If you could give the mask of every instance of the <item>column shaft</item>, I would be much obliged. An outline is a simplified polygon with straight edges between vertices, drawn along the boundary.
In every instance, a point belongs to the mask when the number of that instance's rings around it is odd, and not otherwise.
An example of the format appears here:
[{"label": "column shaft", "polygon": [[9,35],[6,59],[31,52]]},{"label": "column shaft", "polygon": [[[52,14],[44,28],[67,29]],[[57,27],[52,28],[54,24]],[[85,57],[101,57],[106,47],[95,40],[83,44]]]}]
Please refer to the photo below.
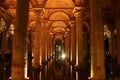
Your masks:
[{"label": "column shaft", "polygon": [[120,0],[116,0],[114,3],[114,7],[116,15],[115,16],[116,20],[116,24],[117,38],[117,61],[120,68],[120,46],[119,48],[120,42],[120,36],[119,38],[120,32],[120,5],[119,7]]},{"label": "column shaft", "polygon": [[69,77],[70,76],[69,71],[69,63],[68,62],[69,56],[70,44],[69,46],[70,41],[69,37],[70,39],[70,34],[68,33],[65,38],[65,56],[66,54],[65,61],[65,73],[66,79],[69,79],[70,80]]},{"label": "column shaft", "polygon": [[34,80],[39,80],[40,77],[41,79],[39,72],[40,74],[40,69],[41,65],[40,67],[41,63],[42,56],[41,51],[42,51],[41,46],[42,46],[41,41],[41,25],[42,27],[41,19],[41,15],[43,11],[43,9],[34,9],[36,16],[37,16],[36,21],[35,34],[34,48],[34,57],[33,55],[34,59],[33,57],[34,62],[34,66],[33,64],[34,70]]},{"label": "column shaft", "polygon": [[42,35],[41,33],[41,46],[42,44],[41,48],[42,60],[43,71],[42,69],[41,73],[42,72],[41,80],[46,80],[45,73],[46,75],[46,70],[45,72],[46,68],[47,63],[46,65],[46,63],[47,59],[46,61],[47,54],[46,56],[47,50],[47,37],[46,33],[47,35],[46,31],[45,26],[42,26],[41,31]]},{"label": "column shaft", "polygon": [[70,50],[71,54],[70,56],[71,66],[71,80],[74,80],[75,78],[75,71],[73,69],[74,64],[75,66],[76,60],[76,49],[75,51],[76,47],[75,44],[76,46],[75,41],[76,40],[75,33],[76,29],[75,28],[75,21],[71,21],[70,25],[71,27],[71,52]]},{"label": "column shaft", "polygon": [[112,29],[111,32],[110,45],[110,54],[115,57],[116,53],[115,52],[115,32],[114,31],[116,30]]},{"label": "column shaft", "polygon": [[91,0],[90,2],[90,6],[91,12],[90,10],[91,14],[91,79],[94,80],[99,80],[97,79],[101,80],[105,80],[105,72],[104,57],[104,34],[102,22],[102,14],[101,10],[102,12],[101,8],[102,10],[101,6],[102,8],[101,4],[101,0],[97,1],[99,0]]},{"label": "column shaft", "polygon": [[[13,39],[13,47],[12,62],[12,80],[24,80],[25,78],[24,74],[25,74],[24,68],[25,64],[25,57],[27,56],[25,56],[27,53],[27,30],[28,20],[29,4],[29,0],[17,0],[17,4],[16,15],[16,23]],[[25,6],[20,6],[23,5]]]},{"label": "column shaft", "polygon": [[83,29],[82,22],[82,18],[83,14],[82,16],[83,12],[83,8],[81,7],[76,7],[75,10],[76,10],[75,14],[76,20],[76,63],[78,70],[78,80],[87,80],[88,78],[84,75],[86,75],[85,72],[85,60],[84,59],[85,57],[83,49]]},{"label": "column shaft", "polygon": [[117,60],[119,67],[120,65],[120,46],[119,48],[120,44],[120,17],[116,19],[116,23],[117,35]]}]

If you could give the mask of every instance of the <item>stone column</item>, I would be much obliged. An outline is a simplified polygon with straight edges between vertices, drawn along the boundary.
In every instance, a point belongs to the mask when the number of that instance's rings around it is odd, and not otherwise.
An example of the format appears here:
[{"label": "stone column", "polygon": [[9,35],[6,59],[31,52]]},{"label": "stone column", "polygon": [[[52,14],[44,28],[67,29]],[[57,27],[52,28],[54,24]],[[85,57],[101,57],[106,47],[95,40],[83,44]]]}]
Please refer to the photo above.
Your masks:
[{"label": "stone column", "polygon": [[46,42],[46,52],[45,50],[46,54],[46,65],[45,76],[46,80],[50,79],[49,78],[48,73],[48,68],[49,66],[48,64],[49,60],[48,59],[49,55],[48,57],[49,53],[49,48],[50,50],[49,45],[49,31],[47,27],[46,29],[46,39],[47,37]]},{"label": "stone column", "polygon": [[91,0],[90,3],[90,8],[91,12],[90,10],[91,14],[90,12],[91,16],[91,80],[105,80],[105,72],[104,57],[104,29],[102,23],[102,11],[101,13],[102,9],[101,11],[102,7],[101,4],[101,0],[97,1],[99,0]]},{"label": "stone column", "polygon": [[116,24],[117,36],[117,60],[119,67],[120,65],[120,46],[119,48],[120,42],[120,35],[119,37],[120,33],[120,14],[119,17],[116,18]]},{"label": "stone column", "polygon": [[114,58],[116,54],[115,49],[115,29],[114,28],[110,28],[112,29],[109,31],[111,31],[110,44],[110,53]]},{"label": "stone column", "polygon": [[119,37],[120,33],[120,6],[119,5],[120,1],[118,0],[116,0],[114,3],[115,15],[116,13],[115,17],[116,21],[116,25],[117,37],[117,61],[120,69],[120,46],[119,48],[120,42],[120,35]]},{"label": "stone column", "polygon": [[82,20],[83,8],[81,7],[75,7],[74,12],[74,14],[76,18],[76,66],[75,67],[78,72],[78,75],[76,71],[76,80],[86,80],[84,76],[85,76],[84,71],[84,57],[83,44],[83,31]]},{"label": "stone column", "polygon": [[85,56],[87,56],[88,52],[88,38],[87,34],[89,33],[85,32],[84,32],[83,36],[84,34],[83,41],[84,53]]},{"label": "stone column", "polygon": [[52,40],[52,35],[49,35],[48,39],[48,43],[49,47],[47,48],[49,48],[48,57],[48,62],[49,60],[48,65],[48,77],[47,75],[48,79],[50,79],[51,80],[52,76],[50,75],[54,74],[52,72],[52,59],[51,61],[52,57],[52,44],[53,38]]},{"label": "stone column", "polygon": [[[29,0],[17,0],[16,16],[16,23],[13,39],[13,46],[12,61],[12,80],[25,80],[26,75],[24,69],[25,64],[26,60],[27,48],[27,31],[28,21],[29,5]],[[22,6],[23,5],[25,6]]]},{"label": "stone column", "polygon": [[39,74],[41,66],[40,67],[41,63],[41,55],[42,57],[41,50],[41,42],[40,44],[41,40],[41,15],[43,11],[43,9],[37,9],[35,8],[34,10],[37,17],[36,20],[35,34],[34,48],[34,52],[33,50],[34,54],[33,59],[34,63],[33,68],[34,66],[34,77],[35,75],[34,80],[39,80],[39,76],[40,78]]},{"label": "stone column", "polygon": [[41,28],[41,47],[42,61],[42,66],[43,68],[41,72],[42,73],[41,80],[46,80],[45,73],[46,75],[46,69],[47,61],[46,63],[47,59],[46,60],[47,56],[46,54],[47,52],[47,37],[48,39],[47,34],[47,30],[45,26],[45,24],[44,22]]},{"label": "stone column", "polygon": [[[11,35],[7,33],[8,29],[10,25],[10,22],[6,21],[5,25],[3,26],[1,26],[1,21],[0,23],[0,26],[2,30],[0,34],[1,36],[0,48],[1,48],[0,54],[1,56],[1,64],[0,68],[2,69],[2,73],[0,73],[4,76],[1,76],[1,79],[6,80],[8,76],[9,77],[10,76],[5,74],[8,72],[6,72],[8,65],[6,66],[5,64],[6,60],[5,62],[6,58],[5,60],[5,55],[7,55],[11,53],[11,49],[8,45],[8,37]],[[1,18],[2,18],[0,15],[0,22],[1,20]]]},{"label": "stone column", "polygon": [[46,20],[44,27],[45,25],[45,36],[46,34],[45,39],[45,44],[46,42],[45,49],[45,60],[46,64],[45,69],[45,80],[46,80],[50,79],[48,77],[48,61],[49,63],[48,59],[49,49],[49,42],[48,44],[49,40],[49,32],[47,24],[48,24]]},{"label": "stone column", "polygon": [[65,55],[66,55],[64,60],[65,64],[64,63],[65,67],[64,66],[65,70],[65,73],[64,73],[66,77],[66,79],[67,79],[71,80],[69,78],[70,74],[69,76],[69,63],[68,62],[69,56],[70,44],[69,45],[70,41],[70,33],[68,32],[64,32],[66,33],[65,40]]},{"label": "stone column", "polygon": [[76,49],[75,51],[76,47],[75,44],[76,46],[75,41],[76,40],[75,33],[76,30],[75,25],[75,21],[71,21],[70,23],[71,29],[71,37],[70,35],[71,43],[71,48],[70,46],[71,51],[69,52],[71,52],[70,57],[70,61],[71,67],[70,65],[71,76],[71,80],[74,80],[75,78],[75,71],[73,69],[74,64],[75,66],[76,60],[75,62],[76,56]]}]

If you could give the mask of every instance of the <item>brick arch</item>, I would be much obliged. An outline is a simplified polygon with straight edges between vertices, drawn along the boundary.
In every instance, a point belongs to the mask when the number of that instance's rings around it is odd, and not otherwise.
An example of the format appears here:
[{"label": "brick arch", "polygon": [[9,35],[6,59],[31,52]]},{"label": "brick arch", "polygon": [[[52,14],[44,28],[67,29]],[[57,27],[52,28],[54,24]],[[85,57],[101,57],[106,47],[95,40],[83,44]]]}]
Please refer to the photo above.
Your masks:
[{"label": "brick arch", "polygon": [[74,6],[74,4],[72,0],[48,0],[46,3],[45,8],[73,8]]},{"label": "brick arch", "polygon": [[69,15],[64,12],[60,11],[61,12],[57,11],[59,12],[54,12],[49,16],[49,20],[70,20]]}]

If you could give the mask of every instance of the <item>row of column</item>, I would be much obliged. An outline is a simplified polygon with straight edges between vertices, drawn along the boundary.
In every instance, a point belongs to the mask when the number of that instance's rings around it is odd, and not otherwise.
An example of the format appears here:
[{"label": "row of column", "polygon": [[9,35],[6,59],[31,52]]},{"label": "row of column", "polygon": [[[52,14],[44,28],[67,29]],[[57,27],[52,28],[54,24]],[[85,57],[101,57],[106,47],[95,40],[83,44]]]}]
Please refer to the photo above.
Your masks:
[{"label": "row of column", "polygon": [[[25,80],[26,77],[27,79],[27,75],[25,71],[25,67],[27,63],[26,60],[27,62],[27,55],[26,57],[27,53],[27,30],[28,22],[29,14],[28,16],[29,12],[29,0],[17,0],[16,15],[16,23],[14,28],[13,45],[12,61],[12,80]],[[25,6],[20,6],[23,5]]]},{"label": "row of column", "polygon": [[[15,30],[13,48],[12,65],[12,80],[24,80],[25,76],[23,73],[25,73],[25,71],[24,69],[26,56],[25,56],[27,52],[27,29],[28,17],[29,1],[27,0],[18,0],[17,3],[17,14]],[[90,34],[91,34],[91,71],[91,80],[105,80],[105,76],[104,61],[104,48],[103,29],[102,22],[101,5],[101,1],[97,2],[97,0],[91,0],[90,7],[91,5],[91,27],[90,31],[91,30]],[[70,53],[71,63],[76,66],[73,67],[77,67],[79,71],[76,73],[72,70],[71,69],[72,75],[76,74],[76,80],[80,80],[84,79],[85,80],[82,75],[84,72],[84,59],[83,42],[83,35],[81,11],[82,10],[80,7],[75,9],[78,11],[75,13],[76,19],[76,24],[73,23],[71,27],[71,55]],[[34,43],[39,46],[35,46],[34,59],[34,67],[36,68],[41,66],[39,65],[43,62],[38,62],[42,60],[41,59],[45,61],[46,52],[45,52],[46,50],[42,48],[41,50],[40,45],[41,45],[40,42],[39,35],[41,31],[35,31],[39,33],[36,34],[37,43]],[[117,27],[116,25],[117,31],[117,36],[118,34],[119,35],[120,30],[118,26],[119,26],[119,18],[117,18],[116,21]],[[118,45],[119,46],[119,36],[117,37],[117,41]],[[25,3],[24,9],[20,6],[23,5],[24,5]],[[120,51],[119,47],[118,47],[118,55]],[[118,62],[120,65],[119,58],[120,60],[119,56],[118,57]],[[75,77],[75,76],[72,76],[73,80]],[[40,28],[36,29],[39,30],[40,30]],[[24,10],[24,14],[22,11]],[[40,54],[42,53],[43,55]],[[39,57],[42,56],[41,58]],[[21,25],[22,23],[22,27]],[[40,52],[41,51],[43,52]],[[42,59],[43,58],[45,59]]]},{"label": "row of column", "polygon": [[[90,74],[91,80],[105,80],[105,74],[104,57],[104,34],[102,22],[101,3],[101,1],[97,2],[97,0],[91,0],[90,2],[91,6],[90,4],[91,12],[90,10],[91,16],[91,21],[90,36],[91,34],[90,41],[91,41],[90,43],[91,47],[90,45],[91,50],[90,54],[91,58],[91,76]],[[84,75],[88,74],[86,73],[85,64],[85,57],[83,40],[84,40],[83,37],[83,31],[82,18],[83,14],[82,16],[83,11],[82,7],[77,7],[74,9],[74,13],[76,18],[76,25],[74,25],[75,28],[72,27],[71,30],[71,59],[74,65],[75,64],[74,68],[75,67],[78,71],[77,73],[76,71],[76,80],[88,80],[88,78]],[[76,48],[73,48],[74,47]]]}]

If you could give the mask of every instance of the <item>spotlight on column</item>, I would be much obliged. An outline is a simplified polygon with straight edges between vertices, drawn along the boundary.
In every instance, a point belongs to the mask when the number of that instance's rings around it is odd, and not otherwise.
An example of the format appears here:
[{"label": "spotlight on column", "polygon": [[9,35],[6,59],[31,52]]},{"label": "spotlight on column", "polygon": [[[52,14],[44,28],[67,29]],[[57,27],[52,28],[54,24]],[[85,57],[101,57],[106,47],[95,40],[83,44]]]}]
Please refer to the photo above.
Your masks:
[{"label": "spotlight on column", "polygon": [[65,59],[66,57],[65,53],[64,55],[63,53],[61,56],[62,59]]}]

